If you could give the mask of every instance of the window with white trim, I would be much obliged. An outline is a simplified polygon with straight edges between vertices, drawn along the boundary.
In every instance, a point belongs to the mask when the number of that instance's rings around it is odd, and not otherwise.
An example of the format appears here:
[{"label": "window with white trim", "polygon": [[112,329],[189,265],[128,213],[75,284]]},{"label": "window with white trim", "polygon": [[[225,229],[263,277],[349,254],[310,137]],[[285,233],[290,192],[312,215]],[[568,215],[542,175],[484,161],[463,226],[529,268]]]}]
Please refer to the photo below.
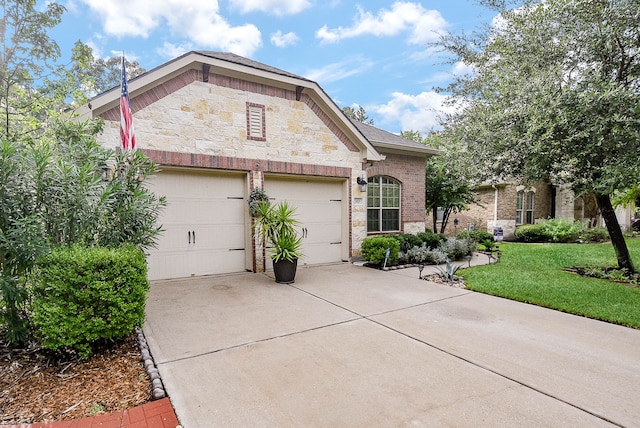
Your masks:
[{"label": "window with white trim", "polygon": [[377,176],[368,178],[367,193],[367,232],[375,232],[400,231],[400,183],[392,178],[383,176]]},{"label": "window with white trim", "polygon": [[516,225],[525,224],[534,224],[534,208],[535,192],[521,190],[517,192],[516,220]]},{"label": "window with white trim", "polygon": [[265,107],[266,106],[247,102],[246,107],[247,131],[247,139],[251,140],[266,141]]}]

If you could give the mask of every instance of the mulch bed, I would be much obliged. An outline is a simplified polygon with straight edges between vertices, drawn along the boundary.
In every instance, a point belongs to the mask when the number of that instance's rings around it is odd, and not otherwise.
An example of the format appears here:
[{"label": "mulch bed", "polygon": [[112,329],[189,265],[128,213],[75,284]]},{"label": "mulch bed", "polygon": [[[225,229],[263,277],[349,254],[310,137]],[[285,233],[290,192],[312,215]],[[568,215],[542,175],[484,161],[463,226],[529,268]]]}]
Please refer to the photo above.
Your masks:
[{"label": "mulch bed", "polygon": [[131,333],[126,339],[102,345],[88,361],[81,361],[77,357],[56,355],[34,347],[23,349],[12,349],[0,339],[0,424],[16,424],[77,419],[99,413],[108,413],[122,411],[151,401],[152,385],[144,366],[135,333]]}]

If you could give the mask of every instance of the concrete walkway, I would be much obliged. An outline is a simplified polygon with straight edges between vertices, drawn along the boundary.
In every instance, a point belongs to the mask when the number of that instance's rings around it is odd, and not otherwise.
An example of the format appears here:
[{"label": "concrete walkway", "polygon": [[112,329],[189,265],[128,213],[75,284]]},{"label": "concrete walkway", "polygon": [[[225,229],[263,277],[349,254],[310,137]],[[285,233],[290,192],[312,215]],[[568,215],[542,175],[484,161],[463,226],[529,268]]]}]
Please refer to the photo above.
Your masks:
[{"label": "concrete walkway", "polygon": [[453,426],[461,427],[536,426],[640,426],[640,331],[468,291],[418,280],[418,268],[385,272],[346,264],[299,269],[295,285],[281,285],[262,273],[153,282],[147,304],[147,321],[144,332],[178,417],[185,428],[269,426],[290,427]]}]

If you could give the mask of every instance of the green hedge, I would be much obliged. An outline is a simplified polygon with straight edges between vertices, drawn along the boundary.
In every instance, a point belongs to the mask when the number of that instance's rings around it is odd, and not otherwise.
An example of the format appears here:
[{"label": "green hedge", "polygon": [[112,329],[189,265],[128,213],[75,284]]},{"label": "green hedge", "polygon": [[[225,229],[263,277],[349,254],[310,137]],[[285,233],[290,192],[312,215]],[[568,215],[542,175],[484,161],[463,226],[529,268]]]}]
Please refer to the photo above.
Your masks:
[{"label": "green hedge", "polygon": [[575,242],[580,239],[582,233],[585,237],[588,242],[593,236],[594,240],[603,238],[604,236],[601,230],[596,230],[592,232],[586,232],[590,229],[586,229],[582,223],[559,219],[549,219],[537,224],[523,225],[516,227],[515,234],[517,240],[525,242],[552,242],[556,243]]},{"label": "green hedge", "polygon": [[443,234],[438,234],[433,232],[429,230],[424,231],[426,232],[421,232],[416,235],[425,245],[426,247],[434,249],[438,248],[442,242],[446,241],[447,237]]},{"label": "green hedge", "polygon": [[466,230],[458,233],[456,236],[459,239],[471,239],[478,243],[488,240],[494,241],[494,235],[486,231],[480,230]]},{"label": "green hedge", "polygon": [[398,240],[391,237],[377,236],[379,237],[369,237],[364,239],[361,249],[363,258],[374,265],[383,265],[387,249],[390,249],[390,256],[388,262],[389,265],[397,263],[398,258],[398,254],[400,246]]},{"label": "green hedge", "polygon": [[78,246],[58,248],[38,263],[39,274],[34,290],[31,320],[37,337],[44,348],[55,350],[76,350],[83,359],[92,355],[92,344],[103,339],[118,339],[124,337],[144,322],[146,295],[149,289],[145,254],[136,247],[128,244],[118,249],[88,248]]}]

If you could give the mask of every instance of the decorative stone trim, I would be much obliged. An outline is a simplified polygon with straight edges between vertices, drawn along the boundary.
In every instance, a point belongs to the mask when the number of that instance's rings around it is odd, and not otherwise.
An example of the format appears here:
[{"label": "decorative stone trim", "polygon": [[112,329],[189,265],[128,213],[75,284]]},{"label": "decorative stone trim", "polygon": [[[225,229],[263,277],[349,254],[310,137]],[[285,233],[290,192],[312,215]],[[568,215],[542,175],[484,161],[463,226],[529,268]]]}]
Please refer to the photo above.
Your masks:
[{"label": "decorative stone trim", "polygon": [[138,342],[143,362],[152,384],[152,396],[153,400],[164,399],[167,395],[165,390],[159,373],[149,349],[143,332],[141,328],[136,328]]}]

